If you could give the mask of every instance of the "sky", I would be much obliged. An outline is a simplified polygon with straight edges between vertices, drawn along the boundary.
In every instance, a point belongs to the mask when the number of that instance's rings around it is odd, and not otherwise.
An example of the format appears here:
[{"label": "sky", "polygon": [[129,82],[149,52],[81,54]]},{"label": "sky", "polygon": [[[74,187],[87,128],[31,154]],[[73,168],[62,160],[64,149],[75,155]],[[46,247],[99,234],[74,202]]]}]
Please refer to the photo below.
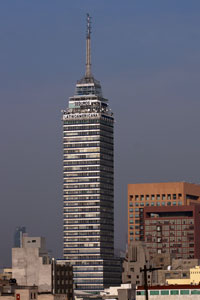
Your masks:
[{"label": "sky", "polygon": [[199,137],[200,115],[200,0],[169,0],[165,1],[155,0],[58,0],[0,0],[0,97],[1,104],[0,115],[0,177],[1,181],[0,188],[1,207],[0,212],[0,267],[11,265],[11,250],[15,227],[24,225],[31,236],[46,236],[48,247],[56,258],[62,258],[62,133],[61,110],[67,107],[69,97],[73,96],[76,82],[83,76],[85,69],[85,54],[86,12],[92,16],[92,71],[96,79],[101,81],[104,97],[109,99],[110,106],[115,116],[115,248],[125,249],[127,238],[127,183],[134,183],[173,181],[184,181],[200,183],[200,141]]}]

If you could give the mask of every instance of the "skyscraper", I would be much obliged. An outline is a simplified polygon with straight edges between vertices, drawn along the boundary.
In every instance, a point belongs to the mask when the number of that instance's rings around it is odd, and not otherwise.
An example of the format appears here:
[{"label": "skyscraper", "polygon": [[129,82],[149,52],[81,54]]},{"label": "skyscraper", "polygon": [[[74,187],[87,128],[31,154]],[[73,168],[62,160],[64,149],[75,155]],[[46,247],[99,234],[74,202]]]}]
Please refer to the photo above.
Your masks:
[{"label": "skyscraper", "polygon": [[22,240],[23,234],[27,233],[26,232],[26,227],[22,226],[18,226],[20,227],[16,227],[14,234],[14,241],[13,245],[15,248],[20,247],[21,247]]},{"label": "skyscraper", "polygon": [[77,82],[74,96],[69,98],[69,105],[67,109],[63,111],[63,140],[64,150],[63,171],[64,183],[63,187],[64,203],[64,258],[70,261],[74,267],[74,277],[77,289],[98,291],[108,286],[118,284],[120,276],[119,271],[119,264],[114,263],[114,189],[113,181],[114,179],[113,152],[113,129],[114,119],[113,114],[108,105],[108,100],[103,97],[100,82],[95,79],[91,72],[91,24],[89,15],[87,15],[86,54],[86,69],[85,76]]}]

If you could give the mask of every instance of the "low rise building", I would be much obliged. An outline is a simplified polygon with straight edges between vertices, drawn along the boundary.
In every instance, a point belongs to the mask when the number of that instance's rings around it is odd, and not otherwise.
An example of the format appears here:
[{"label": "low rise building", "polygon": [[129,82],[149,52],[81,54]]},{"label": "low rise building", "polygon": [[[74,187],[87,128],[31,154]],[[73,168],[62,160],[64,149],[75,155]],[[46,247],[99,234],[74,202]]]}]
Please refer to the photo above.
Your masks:
[{"label": "low rise building", "polygon": [[[145,243],[140,241],[136,241],[129,243],[123,265],[122,279],[122,283],[125,284],[129,283],[133,285],[144,285],[144,279],[143,274],[141,271],[144,267],[145,264],[147,268],[152,267],[167,269],[168,266],[171,265],[171,260],[170,255],[166,254],[158,254],[154,257],[150,259],[150,255]],[[158,270],[153,272],[148,272],[147,281],[149,285],[153,285],[158,284]]]},{"label": "low rise building", "polygon": [[[150,287],[148,289],[148,299],[151,300],[161,300],[159,299],[166,300],[187,300],[192,299],[190,300],[199,299],[200,297],[200,285],[168,285],[162,286],[158,285],[160,286],[156,286]],[[136,292],[136,300],[145,300],[146,298],[144,286],[138,286]]]},{"label": "low rise building", "polygon": [[200,266],[196,266],[195,268],[191,268],[189,272],[189,278],[184,278],[168,279],[166,280],[168,284],[180,284],[178,285],[182,284],[184,285],[187,284],[194,284],[192,285],[200,284]]},{"label": "low rise building", "polygon": [[100,292],[101,297],[102,295],[102,300],[124,300],[135,299],[135,285],[127,284],[121,284],[121,286],[111,287],[107,289],[106,289],[102,292]]},{"label": "low rise building", "polygon": [[166,268],[157,271],[157,284],[160,285],[165,285],[167,282],[167,280],[172,279],[176,280],[179,279],[189,279],[190,277],[190,269],[200,264],[200,261],[197,259],[172,259],[172,261]]},{"label": "low rise building", "polygon": [[8,280],[12,278],[12,268],[5,268],[1,270],[0,275],[0,280]]}]

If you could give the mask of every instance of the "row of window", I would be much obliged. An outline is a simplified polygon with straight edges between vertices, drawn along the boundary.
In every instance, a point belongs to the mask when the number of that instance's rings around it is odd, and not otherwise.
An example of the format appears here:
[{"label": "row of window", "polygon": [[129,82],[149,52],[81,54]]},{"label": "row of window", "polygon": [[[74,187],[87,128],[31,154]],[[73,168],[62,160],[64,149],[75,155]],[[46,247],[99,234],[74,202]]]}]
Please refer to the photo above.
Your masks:
[{"label": "row of window", "polygon": [[[196,294],[200,295],[200,290],[196,290],[198,289],[194,290],[150,290],[149,293],[151,295],[196,295]],[[144,295],[145,295],[145,291],[137,291],[137,296]]]},{"label": "row of window", "polygon": [[[81,155],[80,154],[80,159],[85,158],[85,159],[99,157],[104,158],[101,155],[103,154],[108,155],[108,159],[109,157],[113,157],[113,150],[111,150],[110,148],[109,153],[107,149],[106,150],[102,148],[101,149],[101,154],[100,151],[100,147],[96,147],[98,148],[91,148],[83,149],[85,148],[77,149],[72,149],[64,150],[64,154],[64,159],[74,159],[72,158],[78,159],[79,157],[78,155],[73,155],[75,156],[69,155],[65,155],[66,154],[79,154],[83,153],[86,155]],[[90,154],[93,153],[93,155]]]},{"label": "row of window", "polygon": [[84,179],[82,178],[78,179],[74,178],[70,179],[64,179],[64,183],[78,183],[82,184],[87,182],[90,183],[95,182],[99,182],[103,184],[107,183],[108,185],[109,183],[113,184],[113,180],[112,179],[108,180],[110,179],[105,179],[107,180],[97,177],[95,178],[84,178]]},{"label": "row of window", "polygon": [[106,166],[102,165],[98,166],[99,165],[95,166],[88,166],[82,165],[84,166],[75,166],[65,167],[64,165],[64,172],[80,171],[88,171],[99,170],[108,171],[112,172],[113,168],[112,166]]},{"label": "row of window", "polygon": [[92,131],[83,131],[77,132],[79,131],[72,132],[66,131],[68,132],[64,132],[64,137],[71,137],[75,136],[73,137],[84,136],[92,136],[99,135],[103,137],[107,137],[111,139],[113,139],[113,134],[110,132],[103,131],[99,129],[98,131],[90,130]]},{"label": "row of window", "polygon": [[159,195],[161,194],[155,194],[157,195],[153,194],[149,195],[150,194],[144,195],[130,195],[129,200],[131,201],[135,200],[136,201],[140,201],[138,200],[142,201],[146,200],[149,201],[150,199],[153,200],[167,200],[165,199],[170,200],[174,199],[172,200],[180,199],[182,196],[182,194],[178,193],[180,194],[165,194]]},{"label": "row of window", "polygon": [[109,122],[101,119],[91,119],[87,118],[87,119],[70,120],[66,120],[63,122],[64,128],[65,126],[66,125],[71,125],[78,124],[76,125],[83,124],[97,124],[113,127],[113,123],[111,121],[111,124],[109,119]]},{"label": "row of window", "polygon": [[[147,225],[151,225],[155,224],[155,225],[159,224],[170,225],[181,224],[185,225],[186,224],[190,224],[190,225],[194,224],[194,219],[192,218],[187,218],[183,217],[185,218],[174,219],[156,220],[145,220],[145,224]],[[168,228],[164,230],[169,230],[169,226],[167,227],[164,228]]]},{"label": "row of window", "polygon": [[88,125],[82,126],[76,125],[78,126],[64,126],[64,130],[63,128],[64,134],[67,131],[77,131],[88,130],[99,129],[106,132],[113,133],[113,128],[108,126],[100,125],[92,125],[86,126]]},{"label": "row of window", "polygon": [[109,137],[103,137],[99,135],[97,136],[89,136],[83,137],[85,136],[81,137],[67,138],[64,137],[63,142],[66,143],[73,142],[71,143],[75,142],[79,142],[92,141],[94,142],[95,141],[105,142],[111,144],[113,144],[113,138]]},{"label": "row of window", "polygon": [[74,173],[70,172],[70,173],[64,170],[64,178],[68,178],[69,176],[69,178],[78,177],[95,177],[95,176],[113,178],[113,172],[109,172],[109,174],[106,172],[102,170],[101,171],[99,170],[98,172],[92,171],[90,173],[84,172],[86,173]]},{"label": "row of window", "polygon": [[99,188],[104,189],[113,190],[113,185],[112,183],[108,184],[102,184],[104,183],[96,184],[84,184],[86,185],[82,184],[79,185],[75,184],[65,184],[64,182],[64,188],[67,189],[72,189],[70,190],[79,189],[90,189]]},{"label": "row of window", "polygon": [[151,203],[147,202],[146,203],[142,202],[138,203],[139,202],[132,203],[134,202],[129,203],[130,208],[131,207],[136,206],[136,207],[149,206],[169,206],[173,205],[174,206],[178,206],[176,205],[180,206],[182,205],[182,201],[177,201],[179,202],[173,201],[174,202],[167,201],[169,202],[149,202]]}]

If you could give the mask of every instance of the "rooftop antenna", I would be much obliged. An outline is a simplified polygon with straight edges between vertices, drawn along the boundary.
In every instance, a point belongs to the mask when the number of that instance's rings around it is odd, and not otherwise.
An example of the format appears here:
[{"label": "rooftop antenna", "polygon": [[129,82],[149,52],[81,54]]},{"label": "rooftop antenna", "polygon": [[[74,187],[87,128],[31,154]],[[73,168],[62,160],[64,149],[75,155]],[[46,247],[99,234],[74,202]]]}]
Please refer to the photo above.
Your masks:
[{"label": "rooftop antenna", "polygon": [[91,18],[89,14],[87,14],[87,18],[86,19],[87,23],[86,40],[86,71],[85,76],[86,78],[90,78],[92,77],[91,70]]}]

